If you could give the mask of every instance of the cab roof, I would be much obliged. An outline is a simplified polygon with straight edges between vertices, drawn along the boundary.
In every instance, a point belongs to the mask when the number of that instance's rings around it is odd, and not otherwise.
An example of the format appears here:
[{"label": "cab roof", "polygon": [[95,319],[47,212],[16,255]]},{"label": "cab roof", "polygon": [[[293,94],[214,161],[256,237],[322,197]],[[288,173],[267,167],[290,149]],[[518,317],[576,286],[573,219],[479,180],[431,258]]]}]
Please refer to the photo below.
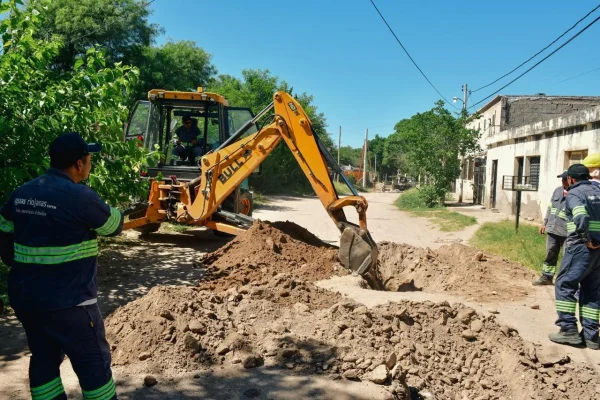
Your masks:
[{"label": "cab roof", "polygon": [[159,101],[163,99],[170,100],[199,101],[209,101],[219,103],[225,106],[229,105],[228,101],[222,96],[218,94],[209,92],[204,92],[203,88],[199,87],[196,92],[169,91],[161,89],[153,89],[148,92],[148,99],[151,101]]}]

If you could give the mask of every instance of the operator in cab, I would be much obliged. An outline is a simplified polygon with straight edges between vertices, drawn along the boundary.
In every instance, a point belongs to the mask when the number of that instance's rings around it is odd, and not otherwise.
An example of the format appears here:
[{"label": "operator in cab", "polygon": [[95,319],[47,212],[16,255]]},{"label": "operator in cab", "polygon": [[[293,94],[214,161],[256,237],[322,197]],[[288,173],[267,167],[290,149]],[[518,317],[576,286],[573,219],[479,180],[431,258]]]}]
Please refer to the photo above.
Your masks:
[{"label": "operator in cab", "polygon": [[60,366],[66,353],[78,378],[84,399],[112,400],[117,398],[111,370],[111,356],[101,313],[97,303],[97,276],[98,236],[116,236],[122,231],[124,218],[120,211],[107,205],[93,190],[80,183],[87,180],[92,166],[92,153],[101,151],[101,144],[88,144],[76,131],[58,137],[50,144],[50,167],[45,174],[26,183],[12,192],[7,203],[0,208],[0,255],[4,263],[10,266],[8,285],[9,299],[18,319],[23,325],[31,353],[29,369],[30,388],[32,399],[67,399],[60,375]]},{"label": "operator in cab", "polygon": [[176,146],[173,153],[183,160],[188,159],[192,161],[203,154],[203,140],[198,138],[201,134],[201,133],[198,127],[193,125],[192,118],[188,115],[184,115],[182,120],[183,125],[178,128],[175,133],[177,136]]}]

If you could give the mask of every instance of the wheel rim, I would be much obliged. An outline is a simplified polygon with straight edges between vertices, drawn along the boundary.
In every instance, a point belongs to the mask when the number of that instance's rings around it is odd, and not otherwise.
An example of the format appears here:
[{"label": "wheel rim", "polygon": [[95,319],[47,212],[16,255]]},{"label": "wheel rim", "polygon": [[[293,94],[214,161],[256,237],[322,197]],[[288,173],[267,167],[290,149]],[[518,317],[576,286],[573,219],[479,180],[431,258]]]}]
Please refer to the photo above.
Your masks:
[{"label": "wheel rim", "polygon": [[245,215],[249,215],[250,211],[251,204],[249,199],[245,198],[244,198],[240,200],[241,206],[241,213]]}]

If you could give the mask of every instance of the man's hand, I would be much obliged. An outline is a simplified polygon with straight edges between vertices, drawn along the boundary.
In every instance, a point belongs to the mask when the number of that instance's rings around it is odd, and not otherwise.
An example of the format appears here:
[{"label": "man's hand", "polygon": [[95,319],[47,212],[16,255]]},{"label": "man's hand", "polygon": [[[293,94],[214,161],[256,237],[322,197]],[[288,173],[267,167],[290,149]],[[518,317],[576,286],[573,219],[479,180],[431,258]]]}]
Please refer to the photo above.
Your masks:
[{"label": "man's hand", "polygon": [[181,141],[178,139],[177,138],[176,144],[179,145],[181,144]]},{"label": "man's hand", "polygon": [[595,243],[592,241],[588,241],[590,242],[586,242],[586,246],[590,249],[595,250],[600,248],[600,244]]},{"label": "man's hand", "polygon": [[193,141],[192,139],[192,144],[195,145],[197,145],[198,142],[195,138]]},{"label": "man's hand", "polygon": [[545,225],[542,225],[541,227],[540,225],[539,232],[542,236],[543,235],[545,234],[546,229]]}]

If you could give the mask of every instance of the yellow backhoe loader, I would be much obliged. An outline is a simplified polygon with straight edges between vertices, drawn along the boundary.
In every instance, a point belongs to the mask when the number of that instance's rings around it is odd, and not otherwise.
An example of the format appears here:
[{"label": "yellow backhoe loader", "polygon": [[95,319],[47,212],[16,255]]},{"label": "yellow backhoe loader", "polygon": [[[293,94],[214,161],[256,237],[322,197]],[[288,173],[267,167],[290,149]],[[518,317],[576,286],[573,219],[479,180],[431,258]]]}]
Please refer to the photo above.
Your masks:
[{"label": "yellow backhoe loader", "polygon": [[[327,212],[341,233],[339,257],[345,268],[367,277],[377,260],[377,248],[368,230],[366,216],[367,200],[358,194],[312,128],[311,121],[297,101],[287,93],[279,92],[274,94],[272,103],[254,117],[248,108],[230,107],[226,99],[217,94],[205,92],[199,87],[197,92],[177,92],[154,89],[148,93],[149,101],[138,102],[128,124],[125,139],[139,141],[139,145],[152,149],[158,143],[162,156],[159,167],[149,169],[147,177],[151,180],[149,198],[126,211],[125,229],[136,229],[146,233],[156,231],[162,222],[169,221],[211,228],[215,233],[234,235],[241,233],[251,225],[252,196],[245,183],[251,174],[260,170],[260,165],[281,141],[288,146]],[[182,141],[174,138],[180,120],[193,121],[194,134],[199,134],[192,144],[196,149],[185,153],[199,156],[180,159]],[[331,171],[338,173],[354,195],[339,198],[332,182]],[[354,207],[358,215],[359,225],[348,222],[343,207]],[[260,121],[266,121],[261,128]]]}]

